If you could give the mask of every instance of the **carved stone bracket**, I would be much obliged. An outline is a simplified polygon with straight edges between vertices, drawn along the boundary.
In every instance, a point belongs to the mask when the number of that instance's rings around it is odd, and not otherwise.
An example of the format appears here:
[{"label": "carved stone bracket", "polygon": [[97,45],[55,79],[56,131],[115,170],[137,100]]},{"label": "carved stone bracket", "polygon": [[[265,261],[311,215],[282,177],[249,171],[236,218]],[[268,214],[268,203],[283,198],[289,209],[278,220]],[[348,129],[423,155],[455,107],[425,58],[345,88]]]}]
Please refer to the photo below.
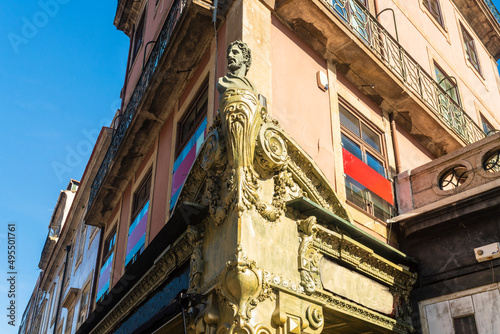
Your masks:
[{"label": "carved stone bracket", "polygon": [[188,226],[187,235],[188,240],[192,246],[193,250],[190,261],[190,277],[189,288],[188,293],[200,293],[201,284],[201,276],[203,272],[204,267],[203,252],[202,248],[203,240],[203,228],[200,226],[193,226]]},{"label": "carved stone bracket", "polygon": [[[209,133],[202,154],[201,167],[208,172],[204,197],[210,206],[210,213],[220,225],[228,211],[234,208],[240,213],[253,208],[267,220],[273,222],[279,218],[285,210],[286,194],[288,189],[291,196],[298,197],[304,195],[293,180],[287,169],[287,145],[281,134],[274,128],[278,124],[268,116],[265,107],[261,106],[257,97],[254,93],[241,89],[227,89],[221,97],[221,108],[220,113]],[[259,180],[264,180],[272,178],[274,183],[274,194],[270,203],[262,200],[259,194],[260,187]]]},{"label": "carved stone bracket", "polygon": [[217,296],[215,293],[211,293],[202,300],[200,304],[195,306],[197,314],[190,322],[189,326],[190,330],[196,334],[215,334],[220,318],[218,305],[217,300]]},{"label": "carved stone bracket", "polygon": [[243,331],[249,333],[257,333],[254,328],[249,322],[252,316],[252,310],[257,306],[259,302],[272,297],[272,292],[268,284],[263,278],[263,270],[257,267],[254,261],[250,261],[240,246],[237,250],[236,260],[227,262],[225,269],[221,272],[220,281],[217,291],[223,302],[227,304],[233,312],[232,316],[233,322],[223,329],[224,325],[219,329],[218,333],[234,333]]},{"label": "carved stone bracket", "polygon": [[305,292],[309,294],[315,292],[318,287],[321,288],[321,282],[319,270],[319,263],[321,259],[321,254],[314,248],[314,241],[317,229],[316,222],[316,217],[312,216],[304,220],[298,220],[297,222],[299,231],[301,231],[300,242],[298,254],[298,266],[301,278],[301,284]]}]

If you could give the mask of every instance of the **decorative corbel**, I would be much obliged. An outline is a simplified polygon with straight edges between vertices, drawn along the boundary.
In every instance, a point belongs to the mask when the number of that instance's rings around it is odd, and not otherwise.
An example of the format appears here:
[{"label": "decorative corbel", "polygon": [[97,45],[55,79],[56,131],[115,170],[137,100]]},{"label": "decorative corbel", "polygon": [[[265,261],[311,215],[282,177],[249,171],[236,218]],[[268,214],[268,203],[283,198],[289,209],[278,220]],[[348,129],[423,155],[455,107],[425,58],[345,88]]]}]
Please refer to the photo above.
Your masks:
[{"label": "decorative corbel", "polygon": [[189,293],[200,293],[201,282],[201,278],[203,271],[204,267],[203,252],[202,248],[204,235],[202,227],[190,225],[187,230],[187,236],[189,243],[193,246],[193,251],[191,255],[190,264],[190,272]]},{"label": "decorative corbel", "polygon": [[223,302],[227,304],[232,311],[233,323],[222,325],[216,333],[236,333],[245,332],[249,334],[254,334],[259,333],[266,334],[268,330],[266,326],[262,325],[254,327],[249,322],[252,316],[252,311],[259,303],[267,298],[272,298],[272,292],[270,286],[263,278],[264,273],[262,269],[258,268],[254,261],[250,261],[239,245],[235,261],[227,262],[225,269],[222,271],[217,291]]},{"label": "decorative corbel", "polygon": [[297,223],[299,231],[302,232],[300,238],[300,243],[298,253],[298,266],[301,278],[301,285],[306,293],[311,294],[315,292],[318,287],[321,287],[321,283],[319,271],[319,263],[321,259],[319,252],[315,249],[313,245],[317,230],[316,223],[316,217],[312,216],[304,220],[298,220]]}]

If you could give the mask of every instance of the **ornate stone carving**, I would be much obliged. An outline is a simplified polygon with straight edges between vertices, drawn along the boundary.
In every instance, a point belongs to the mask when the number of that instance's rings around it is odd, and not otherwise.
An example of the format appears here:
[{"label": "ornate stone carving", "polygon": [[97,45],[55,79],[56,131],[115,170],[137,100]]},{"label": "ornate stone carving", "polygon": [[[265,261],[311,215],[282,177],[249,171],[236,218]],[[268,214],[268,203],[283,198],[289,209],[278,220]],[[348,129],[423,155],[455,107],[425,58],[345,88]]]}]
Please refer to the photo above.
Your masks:
[{"label": "ornate stone carving", "polygon": [[203,253],[202,249],[203,239],[203,231],[201,227],[194,226],[190,225],[192,226],[188,226],[187,235],[188,240],[191,244],[193,248],[190,261],[190,272],[189,293],[200,293],[201,281],[201,276],[204,268]]},{"label": "ornate stone carving", "polygon": [[298,254],[298,266],[301,278],[301,284],[306,293],[310,294],[316,291],[317,287],[321,287],[321,282],[319,274],[319,264],[321,257],[319,253],[314,246],[314,241],[317,229],[316,224],[316,217],[312,216],[304,220],[297,221],[298,227],[301,232],[299,249]]},{"label": "ornate stone carving", "polygon": [[240,246],[237,250],[236,260],[227,262],[226,267],[222,272],[220,278],[220,282],[217,288],[217,291],[221,298],[231,309],[233,322],[222,326],[217,333],[237,333],[235,332],[260,333],[249,322],[252,316],[252,311],[259,303],[267,298],[272,298],[272,291],[269,285],[264,279],[264,272],[256,265],[254,261],[250,261]]},{"label": "ornate stone carving", "polygon": [[222,126],[226,139],[226,146],[228,153],[228,158],[229,178],[227,186],[226,202],[230,205],[234,204],[239,212],[243,212],[259,202],[257,175],[253,167],[253,162],[255,150],[255,142],[258,130],[262,122],[259,110],[258,112],[259,105],[257,97],[251,92],[245,90],[229,88],[225,91],[220,100],[221,110],[220,110]]},{"label": "ornate stone carving", "polygon": [[251,313],[258,303],[258,298],[262,290],[262,270],[257,267],[254,261],[249,260],[240,247],[237,251],[237,256],[236,260],[227,262],[226,267],[223,271],[220,278],[220,283],[218,287],[218,292],[233,310],[235,322],[238,326],[243,327],[246,322],[251,318]]},{"label": "ornate stone carving", "polygon": [[203,298],[199,304],[195,306],[198,312],[194,318],[195,319],[191,319],[189,327],[191,331],[197,334],[214,334],[220,319],[217,298],[216,294],[212,293],[207,296]]},{"label": "ornate stone carving", "polygon": [[323,326],[324,320],[323,314],[321,308],[315,305],[312,305],[307,308],[306,315],[306,317],[309,322],[310,327],[314,329],[317,329]]}]

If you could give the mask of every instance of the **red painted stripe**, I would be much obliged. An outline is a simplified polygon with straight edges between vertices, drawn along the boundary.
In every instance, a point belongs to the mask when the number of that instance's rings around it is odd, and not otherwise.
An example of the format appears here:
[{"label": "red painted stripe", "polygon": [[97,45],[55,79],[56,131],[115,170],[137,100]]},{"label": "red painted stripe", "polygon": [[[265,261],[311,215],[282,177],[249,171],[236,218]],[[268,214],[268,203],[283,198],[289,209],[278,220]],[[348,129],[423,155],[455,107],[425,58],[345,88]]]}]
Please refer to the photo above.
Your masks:
[{"label": "red painted stripe", "polygon": [[348,151],[343,148],[343,155],[344,173],[351,177],[392,205],[394,205],[391,182],[378,173]]}]

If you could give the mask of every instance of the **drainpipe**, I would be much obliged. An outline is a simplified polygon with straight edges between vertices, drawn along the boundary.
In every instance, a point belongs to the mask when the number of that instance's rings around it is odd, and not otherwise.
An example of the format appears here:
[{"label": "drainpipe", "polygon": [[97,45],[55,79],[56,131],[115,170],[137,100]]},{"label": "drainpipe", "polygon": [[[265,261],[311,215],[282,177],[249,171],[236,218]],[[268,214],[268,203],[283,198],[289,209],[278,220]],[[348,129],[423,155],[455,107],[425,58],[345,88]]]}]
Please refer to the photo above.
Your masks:
[{"label": "drainpipe", "polygon": [[56,334],[58,319],[61,305],[63,292],[64,284],[66,278],[66,274],[68,263],[69,257],[69,253],[71,249],[71,245],[67,245],[66,248],[66,258],[63,275],[61,283],[61,287],[60,292],[58,303],[56,311],[54,327],[53,334]]},{"label": "drainpipe", "polygon": [[399,45],[399,38],[397,26],[395,15],[395,13],[393,9],[391,8],[385,8],[376,15],[377,20],[381,14],[386,11],[391,11],[392,13],[393,20],[395,31],[396,39]]},{"label": "drainpipe", "polygon": [[389,115],[392,143],[393,145],[394,155],[396,166],[396,172],[397,174],[401,173],[401,168],[402,170],[400,155],[398,140],[397,141],[396,125],[393,112],[392,111]]}]

